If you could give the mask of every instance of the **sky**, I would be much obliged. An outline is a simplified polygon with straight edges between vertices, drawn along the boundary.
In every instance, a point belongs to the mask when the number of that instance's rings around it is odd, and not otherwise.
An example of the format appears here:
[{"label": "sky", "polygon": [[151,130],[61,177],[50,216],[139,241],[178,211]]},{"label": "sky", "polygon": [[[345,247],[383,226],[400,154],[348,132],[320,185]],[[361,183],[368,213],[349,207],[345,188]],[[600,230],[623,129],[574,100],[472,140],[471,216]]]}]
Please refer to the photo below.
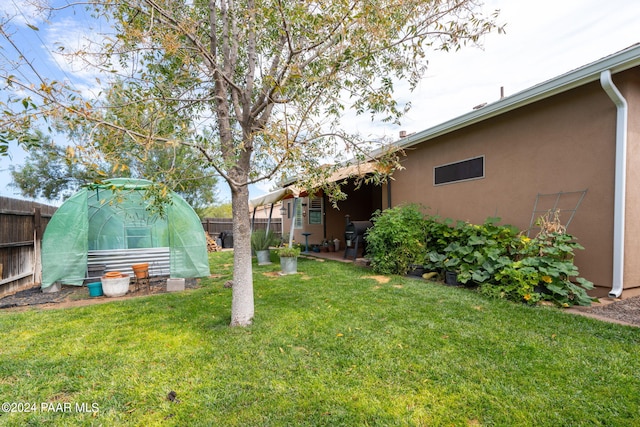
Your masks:
[{"label": "sky", "polygon": [[[491,34],[484,37],[481,48],[469,46],[457,52],[434,52],[429,58],[429,67],[424,78],[413,92],[409,92],[404,84],[399,84],[396,92],[401,104],[410,100],[412,108],[402,121],[401,126],[372,121],[368,115],[359,116],[349,113],[345,114],[343,124],[350,131],[356,131],[369,138],[389,137],[396,140],[401,130],[411,133],[421,131],[471,111],[474,106],[499,100],[502,87],[506,97],[597,60],[640,42],[640,1],[629,0],[485,0],[483,8],[487,13],[500,8],[499,22],[506,24],[506,34]],[[20,12],[15,21],[19,40],[33,58],[67,78],[77,79],[78,89],[90,91],[92,82],[84,69],[55,59],[51,53],[59,43],[73,44],[80,40],[79,32],[96,34],[101,29],[77,16],[65,16],[51,22],[50,27],[35,18],[23,0],[1,0],[0,12]],[[0,157],[0,196],[20,197],[16,190],[6,186],[11,180],[8,170],[10,164],[20,165],[26,154],[18,147],[10,146],[11,157]],[[256,197],[273,189],[274,184],[267,182],[250,187],[250,197]],[[229,191],[223,182],[220,187],[221,201],[230,201]],[[44,25],[37,34],[25,25],[26,21]],[[2,49],[7,49],[4,41],[0,41]]]}]

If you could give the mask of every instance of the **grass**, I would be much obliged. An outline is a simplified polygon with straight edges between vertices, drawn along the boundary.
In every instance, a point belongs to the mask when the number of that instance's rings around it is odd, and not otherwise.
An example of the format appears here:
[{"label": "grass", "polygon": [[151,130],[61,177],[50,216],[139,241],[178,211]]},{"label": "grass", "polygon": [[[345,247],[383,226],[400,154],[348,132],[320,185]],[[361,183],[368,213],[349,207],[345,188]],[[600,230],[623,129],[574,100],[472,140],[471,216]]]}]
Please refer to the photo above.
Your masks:
[{"label": "grass", "polygon": [[[640,329],[574,316],[551,307],[530,307],[488,299],[470,291],[397,276],[376,279],[369,270],[347,264],[300,259],[296,276],[277,276],[278,265],[254,267],[256,317],[253,327],[229,328],[231,291],[222,286],[231,277],[229,252],[211,255],[212,271],[221,276],[203,280],[199,289],[80,308],[0,313],[0,394],[4,402],[36,404],[35,413],[0,413],[0,426],[27,425],[254,426],[392,426],[397,425],[452,426],[546,426],[573,425],[632,426],[640,424]],[[171,390],[179,401],[166,399]]]}]

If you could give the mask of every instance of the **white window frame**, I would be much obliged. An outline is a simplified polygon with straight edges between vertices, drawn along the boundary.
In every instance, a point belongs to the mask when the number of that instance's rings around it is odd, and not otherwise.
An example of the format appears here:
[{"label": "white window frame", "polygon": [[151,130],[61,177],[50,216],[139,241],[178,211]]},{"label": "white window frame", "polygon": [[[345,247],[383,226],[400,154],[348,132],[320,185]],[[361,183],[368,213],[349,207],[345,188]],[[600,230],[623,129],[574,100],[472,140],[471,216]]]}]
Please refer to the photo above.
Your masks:
[{"label": "white window frame", "polygon": [[300,199],[297,204],[294,200],[295,213],[294,211],[292,222],[293,220],[294,224],[294,229],[302,229],[304,224],[303,217],[302,213],[303,213],[302,199]]},{"label": "white window frame", "polygon": [[[318,197],[308,198],[308,225],[322,225],[324,216],[324,209],[323,198]],[[312,218],[319,218],[319,222],[312,222]]]}]

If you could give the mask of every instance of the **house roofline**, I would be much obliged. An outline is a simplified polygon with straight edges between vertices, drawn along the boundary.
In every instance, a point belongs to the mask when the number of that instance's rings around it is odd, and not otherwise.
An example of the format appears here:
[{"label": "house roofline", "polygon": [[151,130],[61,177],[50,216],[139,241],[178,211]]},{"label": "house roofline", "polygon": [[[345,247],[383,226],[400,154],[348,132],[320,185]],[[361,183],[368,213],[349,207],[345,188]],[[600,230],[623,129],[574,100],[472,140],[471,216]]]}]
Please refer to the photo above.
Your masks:
[{"label": "house roofline", "polygon": [[[455,131],[525,106],[548,98],[595,81],[599,81],[601,73],[606,70],[610,70],[612,75],[640,65],[640,42],[621,51],[541,83],[495,102],[419,132],[410,135],[392,144],[399,149],[408,148],[423,142]],[[383,153],[377,151],[372,154],[374,158]]]}]

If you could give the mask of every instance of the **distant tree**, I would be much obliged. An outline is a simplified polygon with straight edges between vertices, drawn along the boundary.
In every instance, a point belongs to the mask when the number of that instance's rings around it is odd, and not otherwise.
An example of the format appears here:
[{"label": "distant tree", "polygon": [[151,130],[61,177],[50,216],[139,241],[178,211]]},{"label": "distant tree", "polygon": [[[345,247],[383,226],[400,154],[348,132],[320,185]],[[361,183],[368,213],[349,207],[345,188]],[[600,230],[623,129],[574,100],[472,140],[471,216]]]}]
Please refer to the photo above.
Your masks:
[{"label": "distant tree", "polygon": [[210,206],[196,210],[201,218],[232,218],[232,207],[230,203],[225,203],[223,204]]},{"label": "distant tree", "polygon": [[38,143],[28,153],[23,166],[10,165],[10,171],[13,182],[8,185],[20,190],[23,196],[35,199],[43,199],[54,201],[68,198],[75,193],[80,186],[95,181],[99,176],[96,170],[92,170],[68,157],[65,148],[54,143],[49,136],[44,135],[40,132],[36,132]]},{"label": "distant tree", "polygon": [[[0,72],[13,96],[4,107],[12,113],[0,118],[0,141],[16,140],[28,143],[28,130],[33,123],[44,118],[71,132],[104,130],[127,137],[113,138],[113,153],[126,152],[139,156],[157,144],[172,146],[182,144],[191,148],[228,183],[232,196],[234,245],[234,273],[230,325],[250,325],[254,315],[254,303],[250,240],[249,183],[298,174],[308,186],[321,184],[333,171],[321,165],[342,152],[361,161],[367,156],[360,136],[345,133],[340,121],[346,109],[386,121],[397,122],[408,109],[394,97],[395,83],[404,80],[413,89],[425,72],[430,51],[458,49],[468,43],[477,43],[484,34],[496,29],[495,16],[484,16],[477,0],[209,0],[96,0],[89,2],[96,16],[107,18],[114,27],[114,34],[104,36],[95,50],[86,49],[70,54],[87,59],[87,64],[105,71],[105,76],[127,73],[120,99],[106,104],[102,98],[87,100],[61,82],[47,80],[39,73],[15,73],[13,69]],[[399,164],[394,155],[378,158],[389,173]],[[117,110],[127,112],[135,105],[144,105],[145,115],[112,114]],[[2,35],[11,43],[11,35],[3,30]],[[34,76],[30,82],[21,80],[24,75]],[[19,55],[23,65],[29,56]],[[165,125],[171,125],[174,131],[167,133]]]},{"label": "distant tree", "polygon": [[10,170],[13,182],[9,185],[19,190],[24,197],[45,199],[50,201],[63,200],[74,194],[80,187],[106,178],[121,177],[143,178],[161,182],[180,195],[195,209],[215,204],[217,179],[213,171],[202,165],[198,157],[193,158],[193,152],[186,147],[179,146],[168,149],[149,151],[147,159],[128,158],[122,157],[116,167],[104,161],[99,164],[95,162],[83,162],[78,159],[73,149],[55,144],[49,136],[36,132],[39,137],[38,144],[33,146],[28,153],[23,165],[11,165]]}]

